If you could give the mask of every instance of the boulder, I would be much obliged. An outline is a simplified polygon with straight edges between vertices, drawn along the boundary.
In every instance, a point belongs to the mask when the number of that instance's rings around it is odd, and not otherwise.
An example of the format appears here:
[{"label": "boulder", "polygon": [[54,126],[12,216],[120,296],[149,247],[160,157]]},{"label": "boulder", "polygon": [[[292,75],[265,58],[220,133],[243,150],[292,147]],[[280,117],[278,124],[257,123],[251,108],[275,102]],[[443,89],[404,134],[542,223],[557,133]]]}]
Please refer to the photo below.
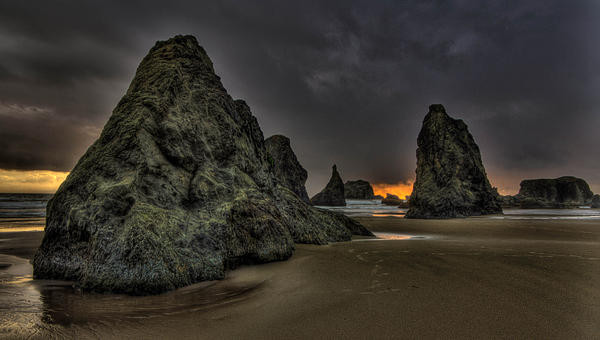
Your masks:
[{"label": "boulder", "polygon": [[591,208],[600,208],[600,195],[596,194],[597,195],[594,195],[591,201]]},{"label": "boulder", "polygon": [[403,203],[403,202],[397,195],[389,194],[391,193],[386,193],[386,197],[384,199],[383,198],[381,203],[385,205],[390,205],[397,206]]},{"label": "boulder", "polygon": [[84,290],[138,294],[159,293],[201,281],[223,278],[227,269],[245,263],[259,263],[288,259],[294,250],[294,242],[318,244],[350,240],[352,233],[369,234],[361,225],[342,215],[321,211],[310,206],[289,189],[279,184],[270,166],[262,132],[249,107],[241,100],[234,101],[226,92],[205,51],[192,36],[177,36],[166,41],[157,42],[140,64],[129,88],[116,107],[98,139],[81,158],[48,204],[45,236],[32,262],[35,279],[73,280]]},{"label": "boulder", "polygon": [[274,174],[279,183],[293,192],[306,203],[310,203],[310,201],[305,186],[308,176],[307,172],[298,161],[296,156],[291,147],[289,138],[282,135],[275,135],[265,139],[268,160],[272,168]]},{"label": "boulder", "polygon": [[537,179],[523,180],[520,185],[520,190],[518,196],[521,196],[521,208],[568,208],[591,204],[593,194],[585,180],[570,176],[564,176],[553,179]]},{"label": "boulder", "polygon": [[332,174],[330,179],[328,183],[324,189],[313,197],[311,199],[311,204],[318,206],[346,206],[344,184],[338,172],[335,163],[332,168]]},{"label": "boulder", "polygon": [[500,202],[497,192],[490,185],[482,162],[479,149],[468,129],[466,124],[461,120],[454,119],[447,115],[445,109],[441,104],[429,106],[429,111],[424,120],[418,139],[416,180],[409,203],[410,207],[406,214],[406,218],[449,218],[502,213]]},{"label": "boulder", "polygon": [[368,181],[360,180],[353,181],[348,181],[344,184],[345,196],[346,199],[356,199],[369,200],[374,199],[374,195],[372,187]]}]

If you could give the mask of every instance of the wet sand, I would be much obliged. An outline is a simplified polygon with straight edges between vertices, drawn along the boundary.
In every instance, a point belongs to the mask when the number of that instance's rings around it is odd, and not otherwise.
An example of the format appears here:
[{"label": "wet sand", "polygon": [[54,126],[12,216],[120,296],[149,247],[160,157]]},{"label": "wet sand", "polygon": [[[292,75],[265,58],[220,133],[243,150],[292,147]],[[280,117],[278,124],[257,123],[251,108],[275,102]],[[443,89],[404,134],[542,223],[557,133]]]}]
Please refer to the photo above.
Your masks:
[{"label": "wet sand", "polygon": [[[231,272],[224,281],[203,283],[158,296],[132,297],[117,295],[84,294],[68,287],[68,283],[25,280],[11,285],[3,284],[1,298],[13,305],[30,302],[25,311],[5,310],[11,315],[0,335],[18,337],[183,338],[392,338],[542,338],[546,339],[595,338],[600,334],[600,225],[599,221],[571,220],[499,220],[480,218],[437,221],[410,220],[394,217],[357,218],[384,239],[357,238],[353,241],[322,246],[298,245],[294,256],[288,261],[244,267]],[[0,253],[26,256],[32,253],[31,246],[40,240],[40,233],[20,233],[21,241],[0,241]],[[20,298],[7,297],[7,292],[19,292]]]}]

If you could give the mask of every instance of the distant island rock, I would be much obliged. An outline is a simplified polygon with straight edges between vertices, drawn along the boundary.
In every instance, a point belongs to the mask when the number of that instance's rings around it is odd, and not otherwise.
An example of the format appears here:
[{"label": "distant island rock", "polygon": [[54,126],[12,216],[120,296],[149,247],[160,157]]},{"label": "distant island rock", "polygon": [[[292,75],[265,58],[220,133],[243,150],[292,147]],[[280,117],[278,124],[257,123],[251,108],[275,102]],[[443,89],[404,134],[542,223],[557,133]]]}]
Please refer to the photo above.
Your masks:
[{"label": "distant island rock", "polygon": [[374,199],[374,194],[373,189],[369,182],[364,180],[357,180],[353,181],[348,181],[344,184],[345,196],[346,199],[356,199],[369,200]]},{"label": "distant island rock", "polygon": [[479,149],[468,129],[467,125],[461,120],[454,119],[447,115],[445,108],[441,105],[437,104],[429,106],[429,111],[424,120],[418,139],[416,181],[414,185],[406,218],[449,218],[502,213],[499,196],[489,183],[481,158]]},{"label": "distant island rock", "polygon": [[597,194],[593,196],[591,203],[591,208],[600,208],[600,195]]},{"label": "distant island rock", "polygon": [[283,186],[289,189],[304,201],[310,204],[310,201],[305,186],[308,175],[307,171],[302,167],[291,147],[289,138],[282,135],[275,135],[265,139],[265,144],[269,162],[276,177]]},{"label": "distant island rock", "polygon": [[79,287],[88,290],[134,294],[155,294],[205,280],[223,279],[226,269],[245,263],[259,263],[288,259],[294,250],[294,242],[317,244],[350,240],[352,233],[370,235],[369,231],[346,216],[313,208],[279,183],[269,163],[262,131],[246,103],[240,100],[235,101],[227,94],[206,53],[193,36],[177,36],[166,41],[157,42],[140,64],[129,88],[118,104],[97,141],[87,150],[48,204],[44,239],[33,260],[33,272],[36,279],[76,280]]},{"label": "distant island rock", "polygon": [[589,186],[585,180],[571,176],[564,176],[553,179],[535,179],[523,180],[520,185],[519,194],[513,197],[514,203],[522,208],[569,208],[587,205],[591,205],[593,194]]},{"label": "distant island rock", "polygon": [[332,168],[332,174],[330,179],[328,183],[325,188],[311,199],[311,204],[318,206],[346,206],[344,184],[337,170],[337,166],[334,164]]},{"label": "distant island rock", "polygon": [[397,195],[386,193],[386,197],[384,199],[383,198],[381,203],[385,205],[391,205],[396,206],[402,204],[403,202]]},{"label": "distant island rock", "polygon": [[384,197],[380,195],[376,195],[372,198],[377,199],[381,200],[385,198]]}]

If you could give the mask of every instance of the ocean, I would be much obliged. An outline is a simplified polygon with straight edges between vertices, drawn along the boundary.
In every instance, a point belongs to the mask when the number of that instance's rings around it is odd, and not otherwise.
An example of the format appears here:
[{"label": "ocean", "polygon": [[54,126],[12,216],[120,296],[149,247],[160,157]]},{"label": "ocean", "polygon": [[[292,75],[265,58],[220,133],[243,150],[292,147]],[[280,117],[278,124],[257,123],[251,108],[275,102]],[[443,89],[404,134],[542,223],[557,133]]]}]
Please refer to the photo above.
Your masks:
[{"label": "ocean", "polygon": [[45,225],[46,207],[48,201],[52,196],[52,194],[0,194],[0,232],[27,231],[39,231],[43,230]]}]

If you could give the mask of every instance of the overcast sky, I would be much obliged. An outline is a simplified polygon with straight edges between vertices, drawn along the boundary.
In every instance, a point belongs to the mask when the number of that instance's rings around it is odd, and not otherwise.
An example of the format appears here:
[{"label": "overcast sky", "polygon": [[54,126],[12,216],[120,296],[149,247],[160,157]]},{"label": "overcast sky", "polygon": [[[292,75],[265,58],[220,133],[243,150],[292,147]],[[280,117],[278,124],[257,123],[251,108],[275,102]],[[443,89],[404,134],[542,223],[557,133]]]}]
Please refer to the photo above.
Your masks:
[{"label": "overcast sky", "polygon": [[308,190],[312,195],[328,181],[332,163],[336,163],[344,180],[362,178],[374,182],[392,183],[414,179],[416,138],[430,103],[443,103],[451,116],[465,120],[480,147],[492,185],[515,192],[522,178],[553,177],[569,174],[587,179],[595,192],[600,192],[600,1],[320,1],[198,1],[188,4],[172,1],[96,1],[0,1],[0,169],[69,171],[98,135],[131,80],[139,62],[155,42],[179,34],[194,34],[209,54],[226,88],[234,98],[245,99],[258,119],[266,137],[276,133],[287,135],[301,163],[309,171]]}]

